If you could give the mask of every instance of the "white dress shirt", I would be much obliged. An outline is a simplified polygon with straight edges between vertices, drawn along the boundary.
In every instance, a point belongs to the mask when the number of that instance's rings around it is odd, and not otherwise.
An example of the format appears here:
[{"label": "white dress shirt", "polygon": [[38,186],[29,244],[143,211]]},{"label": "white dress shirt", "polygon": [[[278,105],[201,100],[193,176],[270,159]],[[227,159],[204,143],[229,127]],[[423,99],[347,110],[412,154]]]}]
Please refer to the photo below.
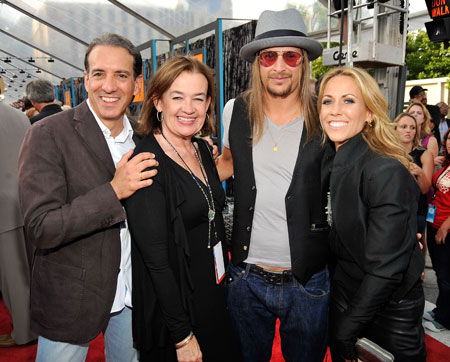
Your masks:
[{"label": "white dress shirt", "polygon": [[[126,219],[120,226],[121,254],[120,267],[120,271],[118,275],[116,293],[111,312],[112,313],[120,311],[126,306],[132,307],[131,296],[132,277],[131,270],[131,238]],[[136,148],[133,139],[133,130],[129,121],[125,114],[123,118],[123,129],[120,134],[113,138],[110,131],[98,117],[92,108],[88,98],[87,103],[90,110],[94,116],[104,136],[109,148],[113,160],[116,167],[122,156],[130,150]]]}]

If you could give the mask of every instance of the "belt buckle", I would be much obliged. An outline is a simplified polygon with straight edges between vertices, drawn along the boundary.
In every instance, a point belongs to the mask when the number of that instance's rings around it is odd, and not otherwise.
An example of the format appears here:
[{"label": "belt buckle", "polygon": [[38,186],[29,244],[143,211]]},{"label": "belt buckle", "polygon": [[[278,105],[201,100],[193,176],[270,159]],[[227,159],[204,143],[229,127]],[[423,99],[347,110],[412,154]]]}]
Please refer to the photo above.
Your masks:
[{"label": "belt buckle", "polygon": [[283,284],[283,274],[281,274],[271,273],[266,271],[264,277],[265,281],[270,284],[278,286],[282,286]]}]

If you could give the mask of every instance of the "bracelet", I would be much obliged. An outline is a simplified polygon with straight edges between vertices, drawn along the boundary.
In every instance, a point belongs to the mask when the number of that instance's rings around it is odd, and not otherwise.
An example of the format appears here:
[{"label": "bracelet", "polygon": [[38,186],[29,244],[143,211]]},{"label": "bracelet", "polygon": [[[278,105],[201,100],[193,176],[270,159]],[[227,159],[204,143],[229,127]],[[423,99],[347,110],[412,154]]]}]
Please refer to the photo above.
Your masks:
[{"label": "bracelet", "polygon": [[189,343],[194,336],[193,332],[191,331],[187,337],[181,341],[175,344],[175,348],[178,349],[182,348],[183,347]]}]

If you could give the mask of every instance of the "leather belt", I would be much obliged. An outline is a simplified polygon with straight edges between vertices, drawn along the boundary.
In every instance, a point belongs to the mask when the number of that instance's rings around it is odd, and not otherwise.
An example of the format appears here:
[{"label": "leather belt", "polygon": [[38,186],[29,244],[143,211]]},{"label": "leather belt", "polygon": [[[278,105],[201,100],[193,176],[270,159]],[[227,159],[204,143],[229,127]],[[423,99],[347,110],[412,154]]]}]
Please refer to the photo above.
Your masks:
[{"label": "leather belt", "polygon": [[282,272],[273,272],[258,266],[254,264],[249,264],[243,262],[238,265],[245,270],[248,264],[250,266],[249,272],[263,277],[265,282],[269,284],[280,286],[286,283],[291,283],[294,279],[294,277],[291,270],[287,270]]}]

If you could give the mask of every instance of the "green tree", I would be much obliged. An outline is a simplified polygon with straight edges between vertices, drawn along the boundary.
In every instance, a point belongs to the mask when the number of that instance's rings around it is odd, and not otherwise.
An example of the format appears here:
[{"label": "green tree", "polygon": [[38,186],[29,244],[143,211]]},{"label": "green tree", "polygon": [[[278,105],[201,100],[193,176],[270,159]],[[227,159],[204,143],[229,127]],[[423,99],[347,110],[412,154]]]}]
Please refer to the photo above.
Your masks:
[{"label": "green tree", "polygon": [[407,35],[406,58],[406,63],[409,72],[407,80],[447,77],[450,75],[450,53],[449,49],[445,49],[443,43],[435,43],[430,41],[425,30],[419,30],[416,32]]}]

